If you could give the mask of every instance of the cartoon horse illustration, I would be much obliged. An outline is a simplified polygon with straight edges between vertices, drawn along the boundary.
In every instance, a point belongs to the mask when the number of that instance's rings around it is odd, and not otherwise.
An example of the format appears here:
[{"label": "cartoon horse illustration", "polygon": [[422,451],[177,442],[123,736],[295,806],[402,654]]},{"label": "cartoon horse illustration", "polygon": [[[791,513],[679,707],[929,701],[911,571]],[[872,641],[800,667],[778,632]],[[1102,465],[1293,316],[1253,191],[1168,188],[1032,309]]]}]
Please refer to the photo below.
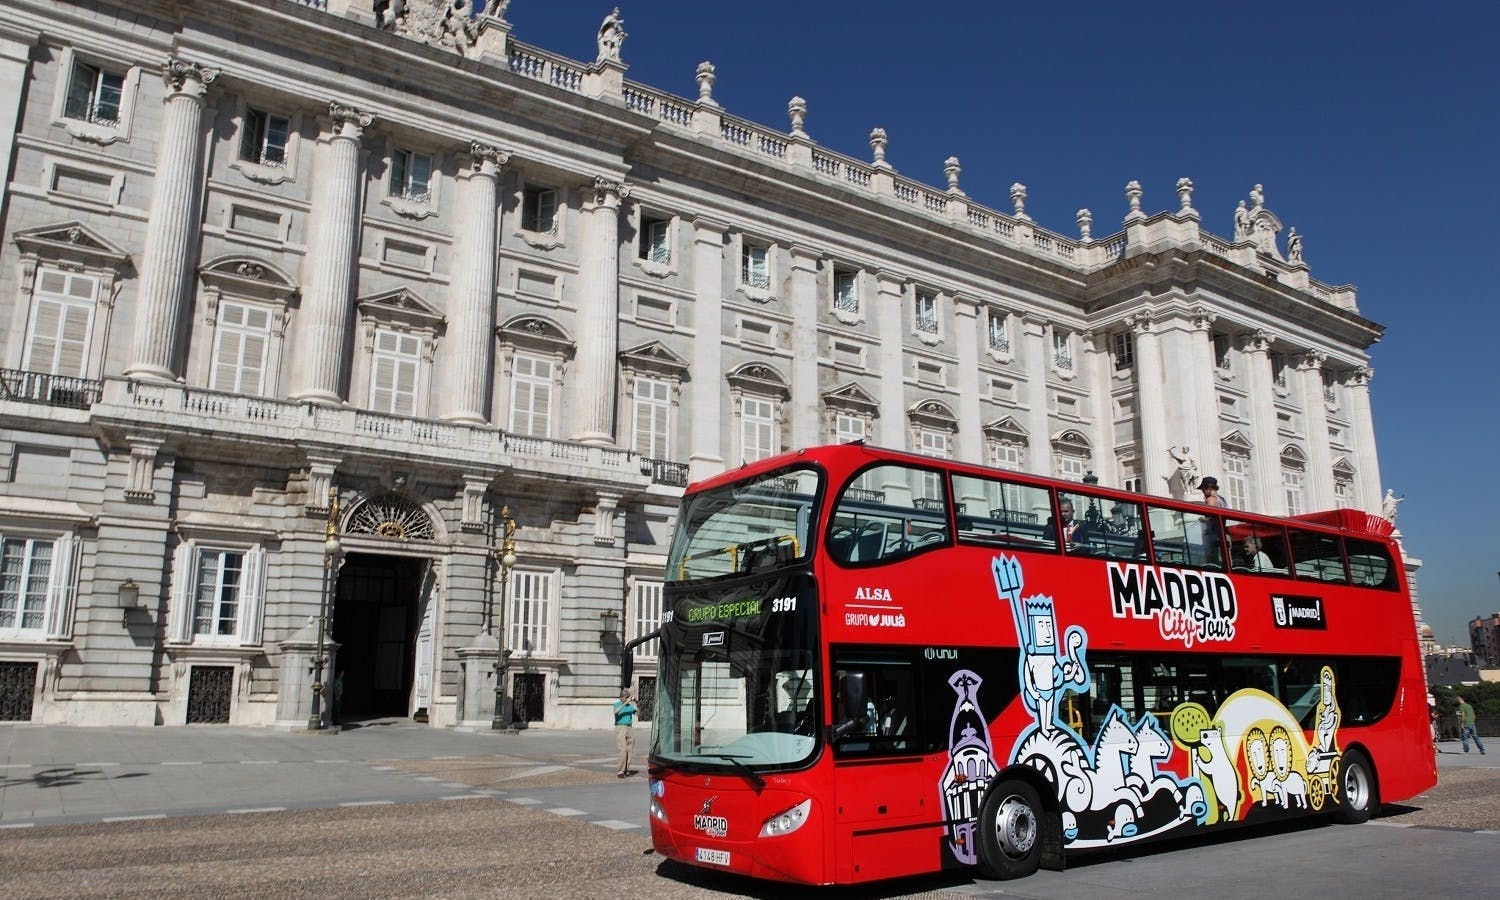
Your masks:
[{"label": "cartoon horse illustration", "polygon": [[1147,712],[1140,720],[1134,730],[1139,750],[1128,758],[1129,770],[1127,782],[1144,802],[1162,791],[1168,791],[1179,808],[1184,810],[1183,818],[1187,818],[1187,811],[1183,804],[1183,795],[1179,783],[1173,776],[1161,773],[1157,769],[1158,762],[1169,758],[1173,751],[1173,746],[1154,715]]},{"label": "cartoon horse illustration", "polygon": [[[1067,758],[1062,762],[1062,770],[1068,781],[1063,800],[1071,809],[1097,811],[1111,810],[1112,816],[1108,839],[1118,836],[1133,836],[1137,829],[1135,822],[1144,815],[1140,797],[1128,783],[1126,759],[1139,751],[1139,742],[1120,709],[1114,706],[1104,721],[1094,745],[1092,766],[1079,756]],[[1076,800],[1085,801],[1080,805],[1073,805]]]}]

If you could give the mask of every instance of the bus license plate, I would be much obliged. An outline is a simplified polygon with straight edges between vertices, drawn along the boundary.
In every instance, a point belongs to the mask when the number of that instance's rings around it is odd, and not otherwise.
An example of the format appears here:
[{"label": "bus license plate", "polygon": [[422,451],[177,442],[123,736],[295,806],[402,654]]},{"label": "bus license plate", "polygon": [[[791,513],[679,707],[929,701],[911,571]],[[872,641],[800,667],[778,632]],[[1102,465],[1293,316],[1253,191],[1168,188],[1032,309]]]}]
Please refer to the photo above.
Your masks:
[{"label": "bus license plate", "polygon": [[698,862],[707,863],[715,865],[726,866],[730,866],[730,852],[727,851],[700,847],[696,849],[696,859]]}]

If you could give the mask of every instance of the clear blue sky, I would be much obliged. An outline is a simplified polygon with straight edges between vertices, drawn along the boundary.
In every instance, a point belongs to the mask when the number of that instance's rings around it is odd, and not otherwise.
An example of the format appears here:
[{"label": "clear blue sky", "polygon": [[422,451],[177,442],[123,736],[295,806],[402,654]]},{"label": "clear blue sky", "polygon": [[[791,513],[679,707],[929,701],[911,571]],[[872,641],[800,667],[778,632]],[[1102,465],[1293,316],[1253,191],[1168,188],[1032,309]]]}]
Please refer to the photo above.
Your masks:
[{"label": "clear blue sky", "polygon": [[[787,99],[800,94],[810,106],[805,129],[821,146],[867,160],[871,127],[887,129],[890,161],[903,175],[943,186],[942,160],[954,154],[963,162],[962,188],[980,203],[1007,210],[1012,181],[1029,186],[1028,212],[1043,226],[1072,235],[1078,208],[1093,210],[1096,236],[1114,232],[1127,210],[1123,185],[1140,180],[1148,213],[1174,208],[1176,178],[1191,176],[1207,230],[1231,236],[1233,208],[1255,183],[1265,184],[1266,205],[1301,233],[1314,279],[1358,286],[1360,311],[1388,329],[1372,352],[1372,394],[1384,486],[1406,496],[1398,518],[1408,553],[1424,561],[1417,581],[1427,620],[1444,644],[1467,644],[1466,622],[1500,607],[1500,518],[1492,511],[1500,414],[1495,392],[1500,316],[1495,281],[1500,153],[1500,11],[1487,3],[1135,3],[894,2],[890,0],[765,0],[734,4],[706,0],[620,0],[628,79],[695,99],[694,68],[705,59],[717,67],[715,97],[729,113],[787,130]],[[580,60],[594,59],[596,29],[615,1],[513,0],[508,13],[514,39]]]}]

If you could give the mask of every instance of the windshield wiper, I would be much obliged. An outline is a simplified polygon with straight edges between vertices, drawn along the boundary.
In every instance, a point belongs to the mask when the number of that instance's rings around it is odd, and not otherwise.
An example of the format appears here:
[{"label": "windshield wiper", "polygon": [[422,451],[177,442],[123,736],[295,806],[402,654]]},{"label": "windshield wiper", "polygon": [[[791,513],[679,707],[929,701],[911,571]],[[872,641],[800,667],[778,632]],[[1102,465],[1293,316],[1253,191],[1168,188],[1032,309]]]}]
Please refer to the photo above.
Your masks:
[{"label": "windshield wiper", "polygon": [[766,784],[765,779],[741,760],[751,758],[745,755],[735,755],[723,753],[699,753],[694,756],[722,759],[727,761],[745,776],[758,791],[763,790]]}]

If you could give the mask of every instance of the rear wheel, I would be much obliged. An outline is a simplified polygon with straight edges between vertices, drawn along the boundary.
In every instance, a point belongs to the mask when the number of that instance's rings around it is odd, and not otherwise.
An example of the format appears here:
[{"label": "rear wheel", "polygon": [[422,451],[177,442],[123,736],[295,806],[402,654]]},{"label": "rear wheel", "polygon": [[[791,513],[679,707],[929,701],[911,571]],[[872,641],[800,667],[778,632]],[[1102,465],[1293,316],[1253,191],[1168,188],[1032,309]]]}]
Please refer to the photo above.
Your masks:
[{"label": "rear wheel", "polygon": [[995,879],[1013,879],[1029,876],[1039,868],[1041,856],[1041,805],[1039,796],[1032,786],[1021,780],[1005,780],[995,785],[987,794],[981,807],[978,825],[978,869],[985,877]]},{"label": "rear wheel", "polygon": [[1339,821],[1348,824],[1358,824],[1368,821],[1379,805],[1377,785],[1368,759],[1360,750],[1350,750],[1343,755],[1342,768],[1338,781],[1341,797],[1333,816]]}]

